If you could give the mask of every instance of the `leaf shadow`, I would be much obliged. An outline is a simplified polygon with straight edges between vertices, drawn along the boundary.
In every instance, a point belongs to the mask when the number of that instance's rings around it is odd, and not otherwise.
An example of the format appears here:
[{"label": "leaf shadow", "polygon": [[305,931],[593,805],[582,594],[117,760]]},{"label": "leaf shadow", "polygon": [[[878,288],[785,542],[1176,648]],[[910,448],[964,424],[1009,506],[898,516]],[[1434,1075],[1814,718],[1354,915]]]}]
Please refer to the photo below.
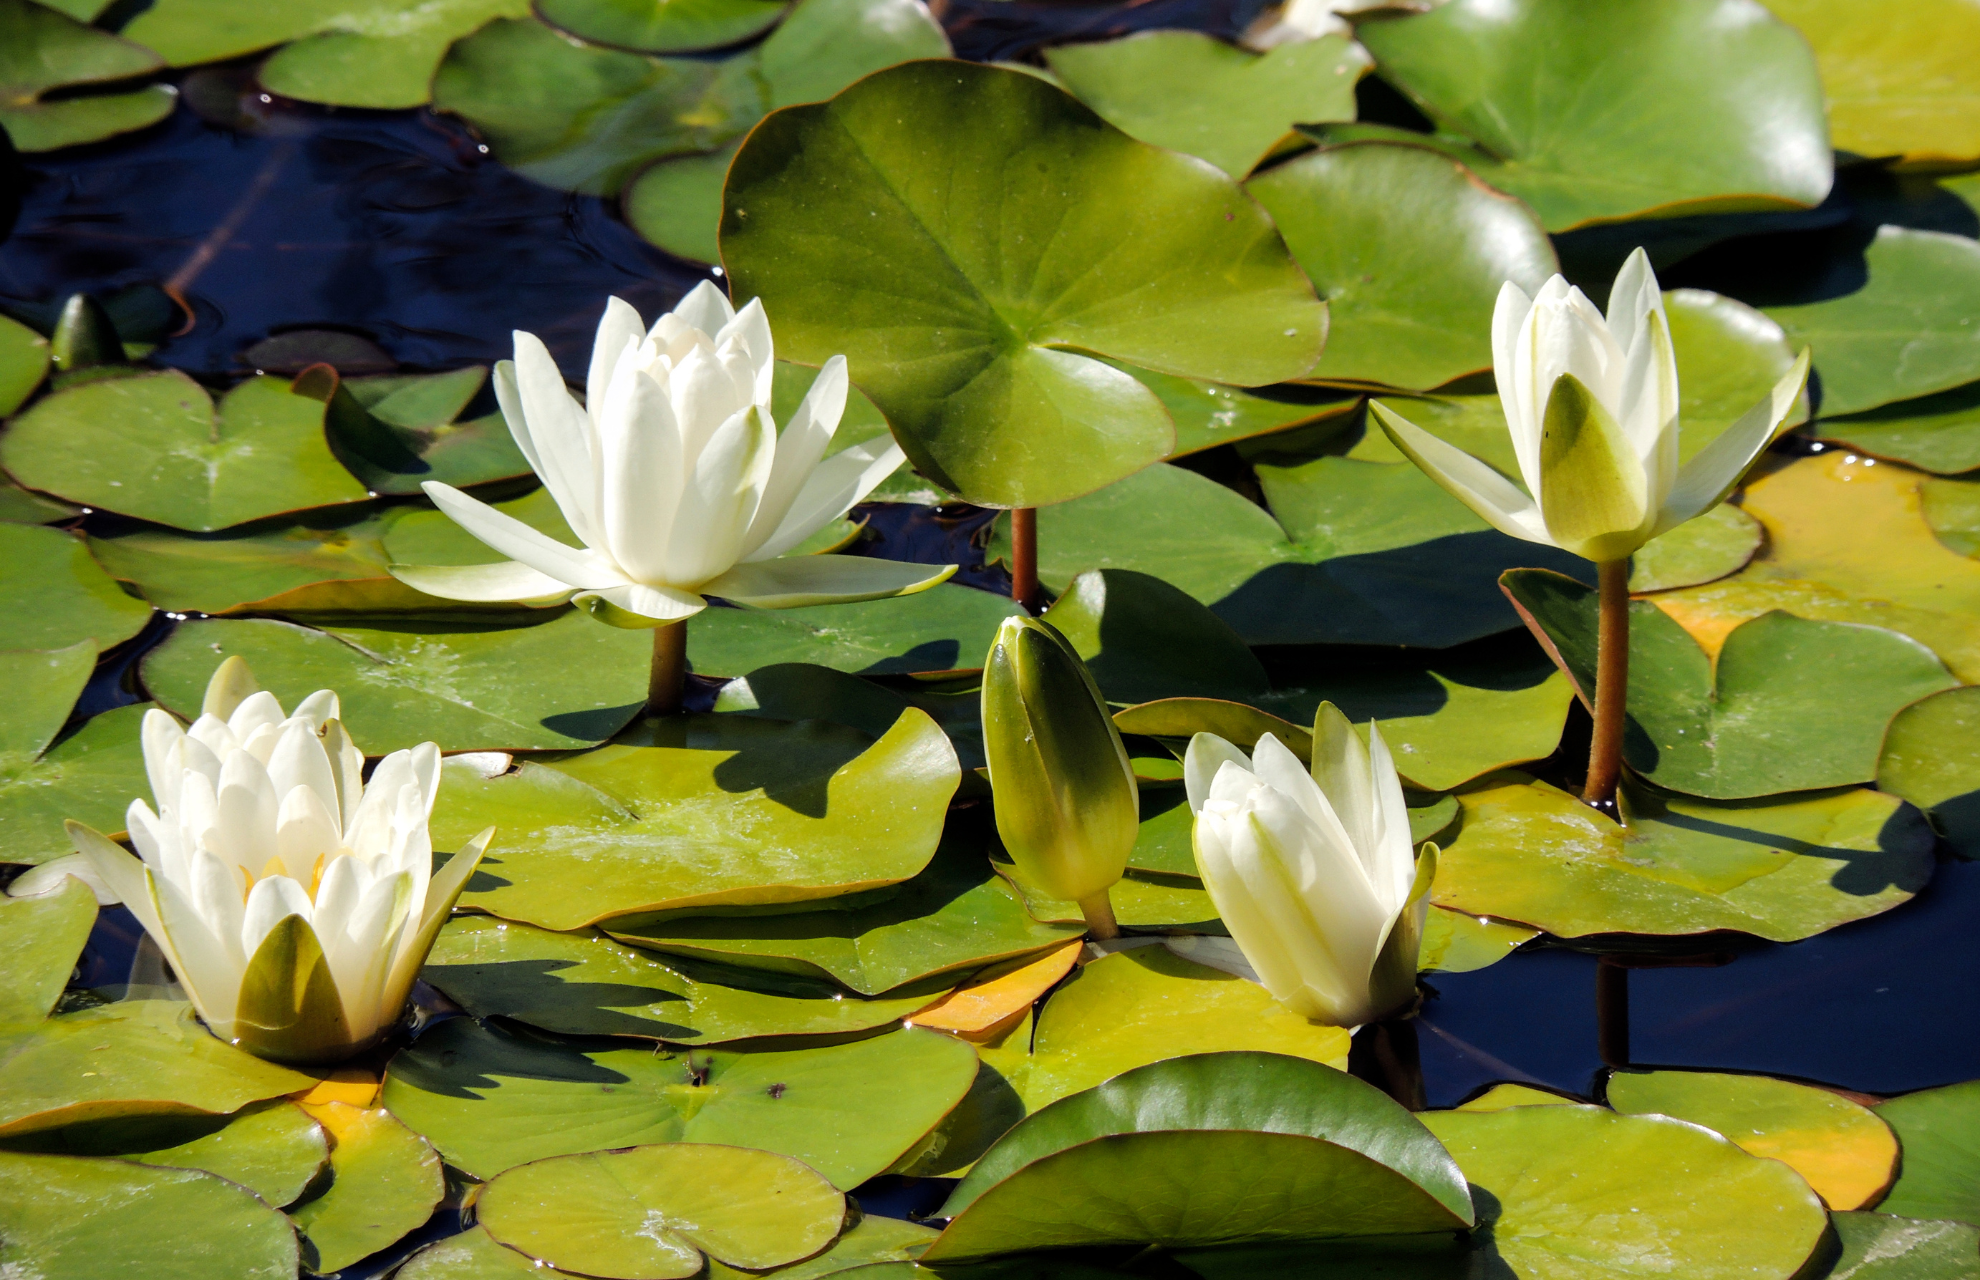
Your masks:
[{"label": "leaf shadow", "polygon": [[[1874,896],[1892,887],[1911,895],[1922,889],[1932,876],[1935,835],[1921,812],[1909,805],[1901,805],[1880,828],[1876,850],[1865,850],[1826,846],[1664,808],[1654,815],[1657,823],[1687,831],[1840,862],[1830,881],[1833,888],[1852,896]],[[1775,798],[1765,797],[1748,803],[1757,806],[1771,803]]]},{"label": "leaf shadow", "polygon": [[581,967],[574,960],[542,959],[454,965],[428,964],[420,976],[478,1018],[499,1014],[554,1032],[595,1035],[628,1035],[656,1039],[693,1039],[701,1034],[693,1027],[652,1016],[636,1016],[619,1010],[677,1003],[685,1015],[693,1007],[687,996],[664,988],[620,983],[568,981],[556,975],[562,970]]}]

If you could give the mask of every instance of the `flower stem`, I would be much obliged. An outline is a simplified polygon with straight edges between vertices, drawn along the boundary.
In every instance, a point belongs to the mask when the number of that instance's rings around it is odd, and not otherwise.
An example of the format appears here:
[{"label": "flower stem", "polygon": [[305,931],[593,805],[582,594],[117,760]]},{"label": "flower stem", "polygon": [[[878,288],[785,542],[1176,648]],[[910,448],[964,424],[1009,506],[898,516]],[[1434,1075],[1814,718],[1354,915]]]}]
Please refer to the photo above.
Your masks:
[{"label": "flower stem", "polygon": [[1029,610],[1035,610],[1039,591],[1037,571],[1037,532],[1035,508],[1013,508],[1011,512],[1011,548],[1012,599]]},{"label": "flower stem", "polygon": [[1607,809],[1614,802],[1621,766],[1627,695],[1629,647],[1629,562],[1625,559],[1599,563],[1599,612],[1597,665],[1590,760],[1582,800]]},{"label": "flower stem", "polygon": [[653,630],[653,653],[646,707],[647,715],[676,715],[682,710],[687,669],[686,647],[687,621],[683,620],[665,624]]},{"label": "flower stem", "polygon": [[1078,905],[1087,923],[1090,937],[1097,940],[1104,940],[1118,937],[1120,932],[1106,889],[1091,897],[1079,901]]}]

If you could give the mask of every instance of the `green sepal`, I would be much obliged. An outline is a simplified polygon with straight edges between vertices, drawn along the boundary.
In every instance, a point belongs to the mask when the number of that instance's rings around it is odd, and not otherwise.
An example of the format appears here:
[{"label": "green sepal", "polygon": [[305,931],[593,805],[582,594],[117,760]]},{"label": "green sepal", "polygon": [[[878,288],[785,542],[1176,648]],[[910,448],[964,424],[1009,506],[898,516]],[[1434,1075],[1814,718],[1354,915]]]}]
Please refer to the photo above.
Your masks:
[{"label": "green sepal", "polygon": [[308,921],[293,913],[279,921],[266,935],[246,968],[235,1011],[234,1044],[266,1060],[291,1063],[327,1062],[344,1058],[364,1046],[353,1043],[343,1003],[317,936]]},{"label": "green sepal", "polygon": [[1549,534],[1564,549],[1598,563],[1625,558],[1647,540],[1650,511],[1645,470],[1615,418],[1573,374],[1561,374],[1550,391],[1543,422],[1540,504]]},{"label": "green sepal", "polygon": [[1396,920],[1372,969],[1369,982],[1371,1007],[1390,1013],[1402,1009],[1414,998],[1423,931],[1427,914],[1427,898],[1434,880],[1439,850],[1435,843],[1425,843],[1417,857],[1414,881],[1405,905]]}]

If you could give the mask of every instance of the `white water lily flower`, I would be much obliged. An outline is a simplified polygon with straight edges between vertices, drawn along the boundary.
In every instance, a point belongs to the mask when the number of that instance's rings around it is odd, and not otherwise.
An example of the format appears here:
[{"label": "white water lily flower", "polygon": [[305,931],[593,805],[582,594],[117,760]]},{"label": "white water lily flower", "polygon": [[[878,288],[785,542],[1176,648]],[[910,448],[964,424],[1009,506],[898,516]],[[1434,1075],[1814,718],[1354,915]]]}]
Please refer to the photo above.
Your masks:
[{"label": "white water lily flower", "polygon": [[1194,816],[1194,847],[1199,873],[1230,935],[1272,996],[1296,1014],[1331,1025],[1353,1027],[1393,1012],[1411,999],[1436,850],[1427,844],[1420,859],[1413,856],[1407,809],[1390,752],[1373,724],[1366,749],[1339,710],[1323,702],[1316,717],[1311,771],[1276,736],[1264,734],[1250,757],[1220,736],[1198,732],[1188,745],[1184,768],[1186,792]]},{"label": "white water lily flower", "polygon": [[1620,561],[1657,536],[1713,508],[1730,493],[1791,413],[1807,379],[1810,358],[1806,349],[1768,395],[1680,469],[1678,372],[1659,285],[1645,253],[1639,247],[1617,274],[1606,319],[1581,292],[1556,274],[1532,300],[1512,281],[1502,285],[1493,320],[1494,373],[1526,492],[1479,460],[1410,423],[1377,401],[1371,406],[1390,439],[1434,480],[1502,532],[1600,562]]},{"label": "white water lily flower", "polygon": [[398,1022],[420,967],[493,832],[485,830],[433,875],[428,821],[440,780],[440,756],[433,742],[387,755],[364,783],[364,757],[344,730],[335,693],[319,690],[286,716],[272,693],[258,690],[244,661],[232,656],[209,683],[202,714],[189,730],[162,709],[146,712],[140,737],[157,811],[135,799],[126,816],[138,859],[82,823],[66,824],[80,854],[131,910],[171,964],[199,1013],[216,1035],[263,1057],[292,1062],[336,1061],[375,1043]]},{"label": "white water lily flower", "polygon": [[774,357],[770,327],[759,300],[735,311],[720,289],[705,280],[648,330],[630,304],[611,298],[597,331],[584,406],[573,399],[545,345],[531,333],[515,332],[515,361],[498,364],[493,379],[502,410],[519,447],[583,545],[573,548],[440,482],[422,485],[441,512],[510,561],[479,566],[390,566],[393,576],[430,595],[469,601],[574,602],[616,626],[651,627],[684,619],[703,609],[710,594],[748,607],[775,608],[869,599],[917,592],[945,580],[955,569],[841,555],[785,555],[818,530],[839,519],[904,461],[897,443],[864,442],[824,457],[841,418],[849,386],[844,358],[829,359],[781,436],[770,416]]}]

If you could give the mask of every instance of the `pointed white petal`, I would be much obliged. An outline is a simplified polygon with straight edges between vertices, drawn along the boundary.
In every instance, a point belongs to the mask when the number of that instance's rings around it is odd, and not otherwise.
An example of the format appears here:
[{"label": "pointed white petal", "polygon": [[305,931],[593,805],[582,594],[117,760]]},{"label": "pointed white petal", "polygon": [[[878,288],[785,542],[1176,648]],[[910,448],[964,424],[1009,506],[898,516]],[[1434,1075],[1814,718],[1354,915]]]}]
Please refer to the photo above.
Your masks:
[{"label": "pointed white petal", "polygon": [[717,334],[732,320],[736,318],[736,313],[723,290],[710,281],[705,280],[700,282],[682,298],[671,313],[679,321],[712,337]]},{"label": "pointed white petal", "polygon": [[575,590],[572,586],[517,561],[510,560],[484,565],[456,566],[389,565],[388,571],[393,577],[418,591],[443,599],[474,602],[517,602],[539,605],[561,603]]},{"label": "pointed white petal", "polygon": [[286,718],[279,702],[271,692],[263,690],[248,694],[227,718],[227,725],[235,740],[245,746],[250,738],[263,728],[277,728]]},{"label": "pointed white petal", "polygon": [[421,486],[429,498],[455,523],[499,553],[531,567],[565,585],[579,589],[615,585],[624,580],[602,557],[591,551],[568,547],[531,527],[443,483],[428,481]]},{"label": "pointed white petal", "polygon": [[1210,794],[1212,782],[1224,764],[1229,763],[1243,770],[1250,770],[1250,760],[1239,748],[1217,735],[1199,731],[1191,739],[1185,752],[1184,777],[1186,796],[1193,813],[1201,811]]},{"label": "pointed white petal", "polygon": [[1514,374],[1517,343],[1532,306],[1532,300],[1518,284],[1509,280],[1503,283],[1495,305],[1492,327],[1492,341],[1494,365],[1503,414],[1516,437],[1520,431],[1517,425],[1527,419],[1527,410],[1521,397],[1520,381]]},{"label": "pointed white petal", "polygon": [[694,615],[706,607],[706,602],[700,594],[668,587],[630,584],[623,586],[593,590],[575,595],[572,603],[591,612],[595,618],[618,626],[641,627],[680,620]]},{"label": "pointed white petal", "polygon": [[628,346],[638,346],[643,339],[646,327],[635,308],[617,296],[609,298],[597,329],[587,377],[586,398],[588,409],[595,419],[617,366]]},{"label": "pointed white petal", "polygon": [[65,829],[78,854],[87,860],[97,876],[115,897],[126,904],[146,930],[155,936],[163,932],[151,904],[145,864],[92,828],[72,820],[65,820]]},{"label": "pointed white petal", "polygon": [[890,438],[886,442],[870,441],[849,447],[820,463],[806,480],[777,529],[749,556],[749,560],[766,560],[785,553],[834,520],[839,519],[905,462],[905,454]]},{"label": "pointed white petal", "polygon": [[1614,280],[1607,309],[1606,322],[1619,347],[1626,352],[1631,350],[1642,335],[1647,317],[1653,313],[1661,317],[1664,313],[1661,290],[1646,252],[1640,245],[1628,256]]},{"label": "pointed white petal", "polygon": [[31,867],[8,884],[5,894],[13,898],[36,897],[60,891],[68,879],[74,878],[89,888],[100,906],[118,905],[122,900],[98,872],[87,856],[74,852]]},{"label": "pointed white petal", "polygon": [[240,938],[242,949],[246,956],[252,957],[272,928],[290,915],[296,915],[309,922],[313,913],[311,901],[301,885],[288,876],[268,876],[257,881],[249,893],[243,914]]},{"label": "pointed white petal", "polygon": [[724,572],[739,559],[741,546],[774,462],[775,435],[765,415],[752,405],[736,413],[716,431],[696,461],[669,534],[670,585],[698,590],[700,584]]},{"label": "pointed white petal", "polygon": [[299,875],[308,875],[319,857],[334,858],[342,846],[338,820],[327,804],[322,793],[307,787],[296,787],[283,797],[278,815],[275,849],[284,866]]},{"label": "pointed white petal", "polygon": [[767,408],[771,402],[774,372],[774,344],[768,320],[760,299],[753,299],[737,312],[734,318],[712,335],[718,346],[732,339],[736,340],[748,354],[754,368],[754,399]]},{"label": "pointed white petal", "polygon": [[170,807],[174,802],[178,789],[182,764],[175,753],[186,732],[170,713],[154,707],[144,714],[141,724],[141,747],[148,778],[154,799],[161,807]]},{"label": "pointed white petal", "polygon": [[936,566],[840,555],[787,557],[738,565],[702,586],[702,591],[737,604],[764,609],[791,608],[815,604],[840,603],[912,594],[936,586],[954,574],[956,566]]},{"label": "pointed white petal", "polygon": [[670,570],[674,521],[683,489],[683,462],[679,430],[667,392],[660,384],[630,365],[622,365],[601,404],[600,435],[604,461],[601,533],[615,562],[635,581],[664,582],[676,580]]},{"label": "pointed white petal", "polygon": [[267,861],[276,855],[276,832],[280,801],[265,768],[248,751],[231,752],[223,764],[221,783],[217,791],[217,810],[209,843],[215,853],[258,874]]},{"label": "pointed white petal", "polygon": [[1536,503],[1488,465],[1405,420],[1376,400],[1369,405],[1391,442],[1440,485],[1500,531],[1524,540],[1551,545]]},{"label": "pointed white petal", "polygon": [[314,725],[301,719],[291,719],[282,729],[267,767],[276,795],[284,802],[292,790],[301,787],[314,791],[320,800],[334,803],[337,792],[332,765]]},{"label": "pointed white petal", "polygon": [[1415,860],[1406,801],[1392,755],[1376,723],[1370,722],[1368,755],[1375,799],[1375,813],[1370,878],[1383,907],[1398,913],[1408,899],[1415,876]]},{"label": "pointed white petal", "polygon": [[598,504],[598,450],[590,415],[573,400],[554,361],[544,344],[533,335],[518,330],[514,335],[518,417],[510,419],[512,434],[520,428],[529,435],[539,475],[574,533],[588,546],[598,546],[595,514]]},{"label": "pointed white petal", "polygon": [[1769,394],[1683,466],[1659,515],[1655,531],[1660,534],[1713,508],[1729,494],[1793,411],[1809,373],[1809,351],[1804,348],[1794,365]]}]

